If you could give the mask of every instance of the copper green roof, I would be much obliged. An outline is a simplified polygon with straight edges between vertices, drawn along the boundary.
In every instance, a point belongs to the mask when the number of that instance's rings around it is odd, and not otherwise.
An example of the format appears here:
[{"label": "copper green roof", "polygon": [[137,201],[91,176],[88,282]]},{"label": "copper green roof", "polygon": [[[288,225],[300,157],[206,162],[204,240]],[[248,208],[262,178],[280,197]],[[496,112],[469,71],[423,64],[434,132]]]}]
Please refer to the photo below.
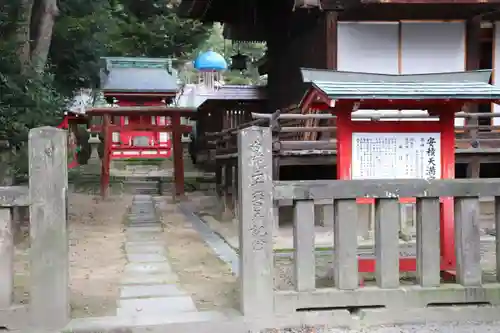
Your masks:
[{"label": "copper green roof", "polygon": [[102,59],[101,79],[101,90],[105,91],[132,93],[176,93],[178,89],[177,79],[173,72],[170,59],[156,58],[109,57]]},{"label": "copper green roof", "polygon": [[308,69],[301,69],[303,81],[322,91],[331,99],[437,99],[500,100],[500,87],[489,84],[492,70],[485,70],[460,72],[424,74],[392,75]]}]

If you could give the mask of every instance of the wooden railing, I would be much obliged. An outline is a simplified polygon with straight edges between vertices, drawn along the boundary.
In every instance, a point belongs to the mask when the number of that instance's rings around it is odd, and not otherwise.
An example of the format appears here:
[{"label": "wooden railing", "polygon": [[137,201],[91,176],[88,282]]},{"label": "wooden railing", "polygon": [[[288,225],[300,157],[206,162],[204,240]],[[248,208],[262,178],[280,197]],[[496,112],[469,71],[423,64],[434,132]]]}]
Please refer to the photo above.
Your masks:
[{"label": "wooden railing", "polygon": [[[31,129],[29,136],[29,187],[0,187],[0,327],[15,331],[19,330],[24,332],[56,330],[65,326],[69,320],[69,267],[67,225],[67,190],[68,186],[67,165],[66,131],[49,127]],[[11,210],[16,207],[25,207],[29,206],[30,213],[29,286],[29,304],[13,304],[14,284],[14,229]]]},{"label": "wooden railing", "polygon": [[[200,140],[204,142],[201,146],[215,151],[213,155],[218,159],[232,158],[237,156],[237,144],[236,135],[239,130],[251,126],[271,126],[273,133],[273,151],[278,154],[286,154],[290,152],[303,151],[311,154],[332,153],[336,152],[336,141],[335,136],[336,128],[334,124],[335,116],[330,114],[314,112],[302,113],[297,109],[277,111],[275,114],[251,113],[253,120],[243,121],[249,117],[237,117],[229,113],[225,117],[238,120],[226,121],[227,127],[217,132],[207,132],[200,135]],[[492,113],[472,113],[460,112],[456,114],[456,118],[465,119],[467,124],[463,126],[455,126],[457,149],[463,149],[483,147],[490,148],[500,148],[500,137],[496,132],[500,130],[500,126],[486,125],[478,125],[478,119],[500,117],[500,114]],[[402,114],[397,115],[391,114],[372,116],[352,114],[353,119],[381,120],[386,119],[408,120],[423,119],[434,119],[438,117],[418,114]]]},{"label": "wooden railing", "polygon": [[[464,310],[479,316],[480,311],[492,314],[500,304],[500,285],[496,283],[489,284],[482,279],[478,196],[494,196],[497,208],[500,202],[500,179],[420,180],[370,180],[272,181],[272,136],[270,128],[250,127],[241,131],[238,138],[239,198],[240,257],[241,301],[243,314],[256,317],[266,317],[270,313],[277,315],[292,315],[299,311],[319,309],[335,309],[357,313],[374,308],[385,312],[375,312],[373,316],[393,316],[395,321],[415,319],[422,320],[435,313],[434,305],[445,311],[450,305],[449,315],[454,316],[463,315],[460,307],[451,309],[451,305],[484,305],[482,309]],[[274,283],[273,231],[275,202],[281,200],[293,200],[294,206],[294,269],[293,290],[276,290]],[[314,216],[315,201],[332,200],[334,204],[334,222],[333,287],[319,289],[316,285],[316,262]],[[363,287],[359,283],[356,222],[358,213],[356,198],[375,198],[375,285]],[[412,284],[408,279],[402,286],[399,268],[399,198],[417,197],[416,281]],[[442,284],[440,276],[440,197],[455,197],[455,213],[456,283]],[[500,259],[500,215],[497,209],[496,222],[497,237],[496,254]],[[497,258],[496,279],[500,280],[500,262]]]}]

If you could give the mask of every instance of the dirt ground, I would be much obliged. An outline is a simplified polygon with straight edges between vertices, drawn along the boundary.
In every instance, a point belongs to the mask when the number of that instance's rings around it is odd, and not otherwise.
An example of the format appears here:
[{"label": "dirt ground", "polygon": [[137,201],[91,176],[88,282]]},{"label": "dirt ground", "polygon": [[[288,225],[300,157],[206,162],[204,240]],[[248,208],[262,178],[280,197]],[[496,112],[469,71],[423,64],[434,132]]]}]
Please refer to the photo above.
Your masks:
[{"label": "dirt ground", "polygon": [[197,308],[201,311],[226,309],[230,308],[235,309],[239,307],[238,300],[237,277],[232,274],[228,265],[219,259],[209,246],[203,240],[198,233],[192,228],[191,224],[181,212],[177,211],[174,204],[169,201],[170,197],[161,197],[157,200],[167,202],[158,206],[165,229],[164,235],[169,259],[173,269],[179,277],[182,289],[191,295],[196,304]]},{"label": "dirt ground", "polygon": [[[94,195],[82,193],[70,193],[68,197],[69,223],[69,244],[70,268],[71,312],[72,318],[116,315],[116,301],[119,295],[119,280],[125,264],[126,263],[122,248],[125,237],[123,231],[123,222],[127,209],[131,203],[132,195],[112,196],[105,201]],[[29,272],[28,249],[29,245],[28,226],[25,222],[16,236],[15,291],[15,303],[27,303],[29,298],[28,289]]]},{"label": "dirt ground", "polygon": [[[237,224],[231,221],[225,221],[221,222],[218,218],[219,210],[217,199],[208,193],[204,193],[194,197],[190,197],[190,201],[194,206],[197,213],[215,233],[219,235],[236,250],[238,247],[238,235]],[[486,231],[494,228],[493,202],[488,201],[480,202],[480,227],[482,231],[481,258],[481,263],[484,275],[484,281],[489,282],[494,282],[496,278],[494,273],[496,265],[495,243],[493,238],[487,235]],[[281,290],[289,290],[294,288],[293,258],[289,255],[280,254],[275,256],[275,288]],[[318,288],[333,287],[332,272],[333,258],[331,252],[325,252],[316,254],[316,270],[317,278],[316,283]],[[408,279],[413,274],[402,274],[402,281]],[[373,279],[368,275],[362,275],[366,279]]]}]

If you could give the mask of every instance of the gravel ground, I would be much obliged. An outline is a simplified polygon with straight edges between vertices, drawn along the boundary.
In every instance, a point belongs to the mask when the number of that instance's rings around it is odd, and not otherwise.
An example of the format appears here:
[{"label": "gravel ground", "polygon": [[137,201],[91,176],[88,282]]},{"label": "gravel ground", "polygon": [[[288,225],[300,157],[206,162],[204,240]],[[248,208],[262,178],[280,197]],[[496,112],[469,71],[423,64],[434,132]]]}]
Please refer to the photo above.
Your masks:
[{"label": "gravel ground", "polygon": [[440,324],[412,325],[373,327],[358,329],[343,329],[322,327],[320,328],[294,328],[279,330],[265,330],[260,333],[429,333],[433,332],[448,333],[487,333],[500,332],[500,322],[488,323],[470,322],[472,323],[460,324],[456,323]]},{"label": "gravel ground", "polygon": [[[333,328],[325,327],[301,327],[285,329],[273,329],[261,331],[264,333],[318,333],[322,332],[337,333],[409,333],[426,332],[463,333],[476,332],[480,333],[495,332],[500,332],[500,322],[488,323],[475,322],[461,323],[448,323],[417,325],[383,326],[354,329]],[[293,289],[293,258],[289,256],[284,256],[280,255],[275,257],[275,285],[277,289],[284,290],[288,290]],[[330,253],[317,253],[316,258],[317,288],[332,287],[333,282],[331,278],[331,268],[332,262]],[[485,280],[495,279],[491,272],[495,267],[495,246],[493,241],[483,243],[481,247],[482,253],[482,263],[483,269],[487,272],[485,275]],[[213,200],[208,199],[202,195],[198,193],[192,197],[197,203],[201,211],[213,209]],[[413,284],[413,280],[406,277],[402,280],[402,284]],[[371,283],[369,276],[364,276],[366,285]],[[483,209],[484,215],[489,216],[487,209]],[[414,252],[410,248],[408,252]]]},{"label": "gravel ground", "polygon": [[[68,196],[68,218],[70,274],[70,290],[71,314],[73,318],[99,316],[114,315],[116,311],[116,301],[119,295],[119,279],[126,261],[122,249],[125,237],[123,233],[123,221],[127,208],[131,203],[131,195],[112,196],[106,200],[101,200],[97,195],[70,192]],[[29,300],[29,229],[29,224],[26,220],[19,228],[16,235],[15,278],[15,303],[26,304]]]}]

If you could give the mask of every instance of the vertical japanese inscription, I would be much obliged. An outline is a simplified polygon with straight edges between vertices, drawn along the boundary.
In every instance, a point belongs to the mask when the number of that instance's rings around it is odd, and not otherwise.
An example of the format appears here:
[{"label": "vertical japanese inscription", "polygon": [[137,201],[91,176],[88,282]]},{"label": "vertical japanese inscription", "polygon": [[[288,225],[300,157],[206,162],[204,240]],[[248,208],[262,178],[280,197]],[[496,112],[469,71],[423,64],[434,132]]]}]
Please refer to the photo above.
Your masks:
[{"label": "vertical japanese inscription", "polygon": [[252,210],[251,225],[249,229],[253,237],[252,246],[252,250],[262,250],[266,243],[267,232],[264,224],[266,215],[269,213],[265,211],[265,193],[262,186],[266,180],[264,170],[268,167],[265,162],[263,142],[261,138],[256,138],[250,145],[250,158],[249,162],[251,169],[251,176],[250,185]]},{"label": "vertical japanese inscription", "polygon": [[273,312],[273,289],[274,285],[273,278],[272,211],[272,143],[271,132],[269,128],[249,127],[240,131],[238,138],[238,148],[239,152],[238,161],[239,178],[238,183],[240,212],[239,216],[240,224],[240,258],[241,310],[245,316],[254,317],[264,317]]},{"label": "vertical japanese inscription", "polygon": [[435,147],[436,141],[433,137],[429,137],[427,140],[427,149],[428,161],[426,173],[426,179],[436,179],[436,151]]}]

